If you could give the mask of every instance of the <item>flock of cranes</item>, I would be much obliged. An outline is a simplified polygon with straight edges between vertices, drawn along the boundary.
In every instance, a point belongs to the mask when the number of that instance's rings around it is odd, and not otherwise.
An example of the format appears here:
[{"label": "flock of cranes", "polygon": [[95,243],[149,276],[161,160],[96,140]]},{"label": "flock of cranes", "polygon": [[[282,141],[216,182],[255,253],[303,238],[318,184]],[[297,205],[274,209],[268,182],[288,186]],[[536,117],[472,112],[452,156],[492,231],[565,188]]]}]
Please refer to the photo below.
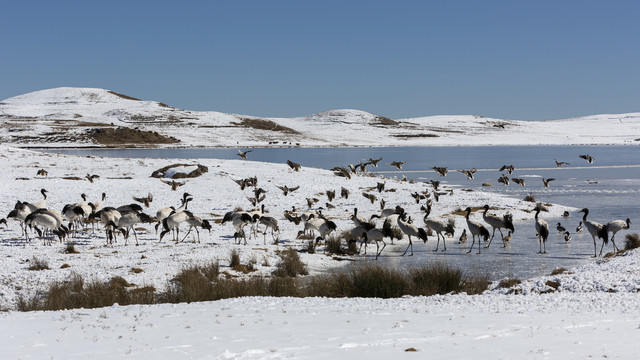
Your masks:
[{"label": "flock of cranes", "polygon": [[[24,238],[29,241],[29,229],[33,229],[46,245],[51,245],[51,238],[57,237],[61,241],[99,223],[103,227],[107,244],[112,246],[118,233],[122,233],[126,245],[132,232],[138,245],[138,239],[135,229],[136,224],[155,224],[156,233],[161,229],[158,238],[159,243],[170,231],[174,242],[184,241],[193,229],[196,233],[196,241],[200,242],[199,229],[212,230],[211,222],[188,210],[188,205],[194,197],[186,191],[180,200],[180,205],[162,208],[153,216],[145,213],[143,206],[148,209],[154,198],[151,193],[141,197],[133,196],[134,203],[113,207],[103,207],[107,195],[103,192],[100,200],[88,203],[86,194],[81,194],[82,201],[65,205],[61,212],[47,207],[47,190],[41,189],[42,200],[32,203],[18,200],[6,219],[19,220]],[[451,217],[447,220],[430,217],[433,205],[440,195],[452,195],[454,191],[438,192],[439,181],[430,180],[433,190],[410,194],[417,204],[426,201],[422,207],[423,226],[419,226],[402,206],[386,207],[385,199],[380,199],[380,211],[373,214],[367,219],[358,214],[358,208],[354,207],[352,216],[353,226],[345,231],[364,246],[371,241],[376,243],[376,260],[387,245],[384,238],[389,238],[392,242],[399,232],[408,238],[408,243],[403,255],[413,255],[413,238],[426,242],[430,233],[434,232],[437,240],[434,251],[438,251],[442,240],[442,251],[446,251],[446,237],[453,237],[455,233],[455,222]],[[246,197],[253,206],[253,210],[245,211],[240,209],[227,212],[219,223],[223,226],[229,222],[234,228],[234,242],[247,244],[247,235],[255,238],[260,230],[263,234],[263,244],[270,231],[273,242],[277,244],[280,236],[280,229],[277,218],[269,215],[263,202],[268,191],[258,186],[257,176],[234,180],[242,191],[248,190],[252,195]],[[482,221],[471,219],[472,207],[467,207],[460,215],[465,217],[466,227],[460,236],[460,242],[465,242],[469,233],[473,240],[467,254],[473,250],[477,237],[479,255],[482,247],[489,248],[497,230],[500,234],[503,248],[508,245],[515,230],[512,215],[508,213],[501,216],[489,213],[490,205],[483,205]],[[293,207],[283,213],[281,220],[287,220],[302,228],[295,238],[309,237],[314,241],[327,240],[328,236],[337,231],[338,225],[322,213],[322,209],[335,207],[332,203],[336,196],[336,190],[326,190],[327,200],[323,206],[313,208],[320,200],[316,198],[306,198],[307,212]],[[592,237],[594,244],[594,257],[598,256],[596,238],[601,239],[600,257],[605,245],[611,240],[615,252],[619,250],[614,240],[616,233],[631,226],[630,219],[612,221],[602,224],[587,219],[589,209],[580,210],[584,215],[576,231],[581,232],[583,224]],[[539,253],[546,254],[546,243],[549,236],[549,224],[539,216],[544,207],[538,203],[534,209],[535,230],[539,243]],[[359,164],[332,168],[333,174],[349,179],[355,174],[366,172],[366,166],[377,167],[382,158],[370,159]],[[516,168],[512,165],[505,165],[498,171],[505,172],[498,181],[508,184],[509,179],[506,174],[511,175]],[[299,190],[300,186],[274,185],[286,196]],[[571,240],[571,234],[558,222],[557,229],[567,242]],[[378,200],[374,193],[366,191],[361,193],[373,204]],[[458,171],[473,181],[476,169]],[[286,164],[297,173],[302,166],[289,160]],[[432,167],[441,176],[447,176],[447,167]],[[341,186],[340,198],[348,198],[352,192]],[[180,224],[189,225],[186,234],[180,239]],[[386,164],[401,169],[405,162],[394,161]],[[375,188],[381,194],[385,188],[385,182],[378,182]],[[237,154],[244,159],[248,157],[249,150]],[[581,155],[586,161],[593,162],[593,156]],[[542,179],[546,188],[553,178]],[[381,219],[384,223],[379,228],[374,219]],[[516,182],[524,187],[524,180],[512,178]],[[555,160],[557,167],[569,164]],[[39,170],[38,176],[46,176],[46,170]],[[96,175],[88,177],[91,181],[100,177]]]}]

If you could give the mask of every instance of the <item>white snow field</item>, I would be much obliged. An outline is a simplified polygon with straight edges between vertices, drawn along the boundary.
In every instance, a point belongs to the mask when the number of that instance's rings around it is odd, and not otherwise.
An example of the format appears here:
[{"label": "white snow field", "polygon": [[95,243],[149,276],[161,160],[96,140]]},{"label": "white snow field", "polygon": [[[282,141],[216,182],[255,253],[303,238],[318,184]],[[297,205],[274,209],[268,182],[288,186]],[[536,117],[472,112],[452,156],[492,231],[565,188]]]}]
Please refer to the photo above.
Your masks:
[{"label": "white snow field", "polygon": [[[393,120],[354,110],[337,110],[300,118],[275,119],[175,109],[155,102],[132,100],[102,89],[58,88],[17,96],[0,102],[0,166],[0,217],[6,217],[18,200],[32,202],[43,200],[40,189],[48,189],[47,207],[61,211],[65,204],[79,202],[84,192],[93,203],[106,193],[105,206],[121,206],[152,193],[154,201],[144,211],[152,216],[163,207],[179,206],[184,191],[194,196],[188,210],[213,222],[238,206],[250,210],[251,189],[241,190],[234,180],[255,176],[267,193],[264,203],[269,215],[277,218],[281,227],[280,244],[274,245],[270,235],[248,239],[248,245],[235,245],[232,225],[213,223],[212,232],[200,231],[200,244],[192,233],[181,243],[173,243],[169,233],[160,243],[152,224],[138,226],[139,246],[133,238],[107,246],[102,228],[74,237],[78,254],[64,254],[64,243],[45,246],[39,238],[25,241],[17,221],[0,224],[0,310],[0,357],[8,359],[111,359],[115,358],[202,359],[315,359],[338,358],[363,359],[415,358],[462,359],[571,359],[602,358],[637,359],[640,354],[640,304],[640,254],[636,249],[615,257],[597,259],[561,274],[527,279],[510,289],[501,289],[496,281],[481,295],[451,294],[441,296],[388,299],[271,298],[255,297],[176,305],[131,306],[24,313],[15,310],[19,297],[27,298],[77,273],[87,280],[106,280],[118,275],[139,287],[152,286],[161,292],[179,271],[191,265],[219,261],[221,269],[232,276],[269,276],[280,260],[278,250],[305,247],[307,241],[295,240],[300,227],[283,219],[283,212],[293,207],[306,211],[308,197],[320,199],[312,208],[325,207],[322,213],[336,222],[339,231],[350,229],[354,207],[366,218],[381,209],[360,194],[365,191],[373,193],[379,178],[357,174],[349,180],[324,170],[303,167],[299,173],[284,165],[238,160],[200,159],[197,163],[209,167],[206,174],[186,181],[177,191],[150,175],[155,170],[176,163],[186,164],[174,171],[191,171],[197,165],[193,160],[127,159],[67,156],[34,152],[12,146],[101,146],[82,137],[88,128],[126,126],[173,136],[181,141],[177,146],[339,146],[480,145],[503,144],[639,144],[640,114],[604,115],[552,121],[512,121],[470,116],[441,116]],[[466,225],[463,217],[448,214],[459,208],[489,204],[493,210],[512,213],[516,222],[533,225],[532,203],[492,193],[454,189],[454,196],[443,195],[430,216],[456,219],[456,236]],[[431,188],[423,183],[386,179],[386,207],[401,205],[421,225],[421,210],[410,194]],[[373,262],[371,253],[335,259],[320,252],[299,254],[313,276],[357,262]],[[244,275],[229,269],[229,254],[236,248],[244,263],[255,261],[256,272]],[[327,208],[325,190],[339,190],[348,187],[352,196],[333,200],[334,209]],[[578,209],[552,204],[544,217],[555,218]],[[408,244],[406,238],[385,249],[383,255],[399,256]],[[48,262],[49,270],[27,270],[34,259]],[[301,186],[286,197],[275,185]],[[255,129],[255,123],[242,119],[259,120],[272,130]],[[434,248],[432,237],[426,245],[414,240],[415,248]],[[88,173],[101,176],[92,183],[84,179]],[[39,169],[46,169],[47,176],[36,175]],[[472,218],[481,221],[481,214],[474,212]],[[183,225],[180,238],[187,232]]]}]

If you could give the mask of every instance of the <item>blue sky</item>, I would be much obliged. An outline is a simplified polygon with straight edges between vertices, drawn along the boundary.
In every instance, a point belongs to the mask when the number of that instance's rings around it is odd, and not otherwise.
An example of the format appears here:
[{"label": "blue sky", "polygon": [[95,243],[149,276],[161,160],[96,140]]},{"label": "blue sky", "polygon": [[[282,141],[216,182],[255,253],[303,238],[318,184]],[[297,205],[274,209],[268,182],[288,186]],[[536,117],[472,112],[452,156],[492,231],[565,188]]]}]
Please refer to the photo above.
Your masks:
[{"label": "blue sky", "polygon": [[640,1],[303,1],[28,1],[5,1],[0,18],[0,99],[42,89],[65,86],[105,88],[147,100],[155,100],[189,110],[208,110],[262,116],[300,116],[340,108],[359,109],[394,118],[449,114],[474,114],[508,119],[541,120],[605,113],[640,112]]}]

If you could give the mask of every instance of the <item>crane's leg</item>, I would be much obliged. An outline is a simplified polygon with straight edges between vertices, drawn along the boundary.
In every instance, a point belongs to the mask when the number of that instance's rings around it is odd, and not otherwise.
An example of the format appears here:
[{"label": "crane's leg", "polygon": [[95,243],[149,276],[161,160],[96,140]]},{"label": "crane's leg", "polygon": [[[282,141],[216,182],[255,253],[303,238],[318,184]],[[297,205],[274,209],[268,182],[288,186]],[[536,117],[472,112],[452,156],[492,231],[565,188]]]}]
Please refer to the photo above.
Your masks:
[{"label": "crane's leg", "polygon": [[414,255],[413,254],[412,243],[410,235],[409,237],[409,244],[406,249],[405,252],[401,255],[404,256],[406,254],[409,248],[410,246],[411,248],[411,252],[410,256]]},{"label": "crane's leg", "polygon": [[[383,244],[382,249],[381,248],[378,252],[377,250],[376,258],[375,259],[377,260],[382,251],[386,246],[386,242],[385,244],[384,240],[381,240]],[[376,242],[377,247],[379,247],[378,243]]]},{"label": "crane's leg", "polygon": [[190,226],[186,234],[182,240],[179,242],[183,242],[189,234],[190,232],[193,227],[194,226]]},{"label": "crane's leg", "polygon": [[469,250],[468,252],[467,250],[467,254],[469,254],[472,250],[475,243],[475,235],[472,234],[472,244]]}]

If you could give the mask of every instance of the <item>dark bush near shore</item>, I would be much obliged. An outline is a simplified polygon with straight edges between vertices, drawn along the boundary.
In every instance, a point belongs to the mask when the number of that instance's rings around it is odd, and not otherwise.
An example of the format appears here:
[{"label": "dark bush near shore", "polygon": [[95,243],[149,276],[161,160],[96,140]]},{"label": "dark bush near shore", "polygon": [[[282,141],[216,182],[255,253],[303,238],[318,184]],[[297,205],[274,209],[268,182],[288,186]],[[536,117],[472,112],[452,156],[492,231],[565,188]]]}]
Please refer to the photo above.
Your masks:
[{"label": "dark bush near shore", "polygon": [[398,270],[370,264],[350,267],[343,271],[335,271],[325,275],[302,278],[289,276],[285,270],[280,276],[244,278],[231,278],[229,274],[220,272],[219,266],[216,262],[208,265],[185,268],[169,283],[166,291],[158,292],[152,287],[136,288],[121,277],[115,277],[105,282],[86,282],[78,275],[74,275],[69,281],[52,283],[47,290],[28,299],[20,298],[17,307],[18,311],[49,310],[57,310],[77,308],[93,308],[110,306],[116,303],[122,305],[172,303],[208,301],[247,296],[306,297],[311,296],[334,297],[366,297],[395,298],[407,295],[420,296],[455,293],[479,294],[488,288],[489,282],[486,278],[465,275],[462,271],[439,264],[411,269]]}]

